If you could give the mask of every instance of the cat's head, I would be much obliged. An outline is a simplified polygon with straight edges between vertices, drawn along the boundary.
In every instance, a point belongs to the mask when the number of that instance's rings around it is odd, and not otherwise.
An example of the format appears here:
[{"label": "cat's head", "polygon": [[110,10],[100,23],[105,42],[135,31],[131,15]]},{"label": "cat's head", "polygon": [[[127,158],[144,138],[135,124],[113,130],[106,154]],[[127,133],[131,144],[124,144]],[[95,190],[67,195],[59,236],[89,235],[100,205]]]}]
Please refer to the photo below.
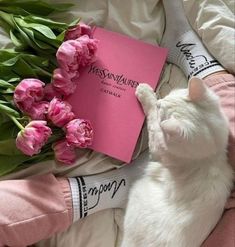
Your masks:
[{"label": "cat's head", "polygon": [[180,89],[173,91],[164,98],[157,101],[157,129],[158,134],[154,133],[150,134],[150,151],[153,157],[157,157],[167,152],[173,155],[181,158],[198,159],[206,158],[219,152],[225,151],[228,139],[228,122],[221,110],[218,97],[199,79],[194,77],[189,82],[187,89]]}]

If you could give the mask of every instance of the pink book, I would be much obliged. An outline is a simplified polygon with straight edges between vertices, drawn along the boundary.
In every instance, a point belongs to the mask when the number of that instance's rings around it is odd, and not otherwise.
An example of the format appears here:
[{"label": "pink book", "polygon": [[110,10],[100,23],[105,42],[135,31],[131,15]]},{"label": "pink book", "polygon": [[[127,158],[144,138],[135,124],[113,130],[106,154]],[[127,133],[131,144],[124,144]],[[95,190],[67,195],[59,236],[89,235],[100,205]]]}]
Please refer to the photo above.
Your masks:
[{"label": "pink book", "polygon": [[96,27],[94,30],[94,38],[99,40],[97,56],[97,61],[81,71],[76,92],[67,99],[72,106],[76,117],[90,120],[94,130],[94,138],[93,143],[89,148],[128,163],[130,162],[145,118],[142,108],[135,95],[135,91],[138,84],[143,83],[148,83],[151,87],[156,88],[168,51],[155,45],[151,45],[131,38],[124,35]]}]

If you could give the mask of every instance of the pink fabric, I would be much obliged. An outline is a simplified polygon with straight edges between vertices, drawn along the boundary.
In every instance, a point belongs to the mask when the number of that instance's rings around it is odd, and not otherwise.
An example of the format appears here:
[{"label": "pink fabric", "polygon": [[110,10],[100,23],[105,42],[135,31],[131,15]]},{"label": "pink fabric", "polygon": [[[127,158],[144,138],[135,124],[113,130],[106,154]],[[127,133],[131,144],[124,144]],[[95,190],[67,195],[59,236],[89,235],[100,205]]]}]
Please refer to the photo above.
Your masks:
[{"label": "pink fabric", "polygon": [[[211,76],[207,79],[205,79],[205,83],[220,97],[221,105],[229,120],[230,126],[230,133],[228,149],[228,155],[230,163],[235,170],[235,77],[230,74],[219,75]],[[235,188],[226,205],[226,209],[221,219],[213,231],[201,247],[235,247]]]},{"label": "pink fabric", "polygon": [[218,223],[214,230],[212,232],[201,247],[235,247],[235,188],[232,192],[230,197],[226,205],[226,209],[221,219]]},{"label": "pink fabric", "polygon": [[36,176],[21,180],[9,180],[0,182],[0,246],[26,246],[37,242],[42,239],[48,238],[55,233],[65,230],[72,222],[72,210],[71,212],[72,204],[69,184],[66,178],[57,180],[51,173],[46,175]]},{"label": "pink fabric", "polygon": [[217,75],[211,76],[207,79],[204,80],[207,85],[217,94],[220,98],[221,105],[223,109],[229,120],[230,126],[230,133],[228,151],[229,160],[235,171],[235,78],[233,75],[229,74],[224,74],[222,75]]}]

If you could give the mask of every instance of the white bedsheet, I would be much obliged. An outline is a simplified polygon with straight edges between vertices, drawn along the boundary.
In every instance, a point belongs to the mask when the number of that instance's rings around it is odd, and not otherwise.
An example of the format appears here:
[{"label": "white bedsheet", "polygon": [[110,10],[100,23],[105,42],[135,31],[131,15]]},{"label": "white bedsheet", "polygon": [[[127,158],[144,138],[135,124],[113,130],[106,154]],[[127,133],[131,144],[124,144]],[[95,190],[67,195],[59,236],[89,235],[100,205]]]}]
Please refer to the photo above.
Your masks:
[{"label": "white bedsheet", "polygon": [[[57,16],[58,19],[70,21],[76,17],[81,17],[84,22],[104,27],[153,44],[160,43],[163,33],[165,20],[164,13],[161,1],[157,0],[72,0],[75,4],[70,13],[63,16]],[[235,11],[234,0],[184,0],[185,9],[190,22],[201,38],[208,49],[226,69],[235,74],[235,29],[234,15]],[[45,247],[110,247],[119,246],[122,233],[123,210],[119,209],[111,209],[97,213],[77,222],[70,227],[66,232],[58,234],[47,240],[42,241],[36,246]],[[45,162],[34,166],[22,171],[7,176],[3,179],[12,178],[22,178],[31,175],[52,172],[58,175],[73,176],[98,173],[112,169],[121,165],[119,161],[110,158],[104,155],[94,152],[86,152],[82,151],[83,157],[72,167],[63,167],[59,166],[54,162]],[[159,87],[159,93],[161,97],[169,93],[170,90],[179,87],[186,87],[186,80],[180,69],[172,65],[166,65]],[[147,137],[146,129],[144,129],[136,149],[136,157],[147,148]],[[1,47],[9,46],[9,40],[0,28],[0,43]],[[63,0],[54,0],[54,2],[66,2]]]}]

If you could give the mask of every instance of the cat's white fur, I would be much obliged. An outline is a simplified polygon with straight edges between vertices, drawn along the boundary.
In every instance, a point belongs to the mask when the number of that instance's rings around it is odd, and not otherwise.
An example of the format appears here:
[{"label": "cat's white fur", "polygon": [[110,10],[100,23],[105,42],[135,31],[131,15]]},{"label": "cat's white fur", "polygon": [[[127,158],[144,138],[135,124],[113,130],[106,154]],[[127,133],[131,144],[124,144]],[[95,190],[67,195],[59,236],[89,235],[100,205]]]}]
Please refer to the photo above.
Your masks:
[{"label": "cat's white fur", "polygon": [[151,159],[142,178],[137,181],[131,189],[124,222],[124,234],[122,247],[199,247],[215,226],[221,216],[233,182],[233,171],[227,161],[226,150],[228,139],[228,121],[221,110],[218,97],[204,85],[203,80],[192,78],[187,89],[180,89],[173,91],[163,99],[157,100],[152,88],[145,84],[138,85],[136,93],[146,115],[149,135],[149,147]]}]

